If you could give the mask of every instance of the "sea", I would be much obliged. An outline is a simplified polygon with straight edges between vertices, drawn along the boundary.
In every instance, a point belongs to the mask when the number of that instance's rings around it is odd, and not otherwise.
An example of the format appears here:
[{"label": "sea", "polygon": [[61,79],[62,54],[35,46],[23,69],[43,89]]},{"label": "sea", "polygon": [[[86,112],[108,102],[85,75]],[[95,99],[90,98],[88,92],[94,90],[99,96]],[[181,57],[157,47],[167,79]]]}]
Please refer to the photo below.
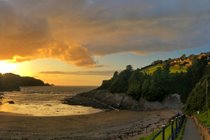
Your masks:
[{"label": "sea", "polygon": [[[8,92],[4,92],[4,97],[2,103],[3,103],[0,107],[0,112],[9,113],[13,113],[21,115],[40,116],[57,116],[76,115],[80,115],[96,113],[102,111],[102,110],[97,109],[90,107],[71,105],[63,104],[62,101],[63,99],[72,97],[79,93],[88,91],[93,89],[97,87],[85,86],[45,86],[43,87],[21,87],[21,91]],[[15,103],[11,105],[11,101]]]}]

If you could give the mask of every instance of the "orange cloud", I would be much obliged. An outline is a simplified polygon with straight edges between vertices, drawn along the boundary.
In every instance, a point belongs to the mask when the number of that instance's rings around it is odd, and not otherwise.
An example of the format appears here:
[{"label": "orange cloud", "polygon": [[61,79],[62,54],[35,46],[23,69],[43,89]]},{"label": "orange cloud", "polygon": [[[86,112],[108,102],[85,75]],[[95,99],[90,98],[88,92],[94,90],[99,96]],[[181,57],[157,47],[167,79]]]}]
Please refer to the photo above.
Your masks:
[{"label": "orange cloud", "polygon": [[70,63],[71,64],[78,66],[87,66],[89,67],[96,66],[95,63],[95,62],[91,56],[90,55],[88,51],[85,47],[80,46],[79,44],[73,43],[68,43],[59,42],[55,42],[46,48],[42,48],[38,50],[39,52],[37,57],[41,57],[44,58],[46,57],[57,58]]},{"label": "orange cloud", "polygon": [[28,16],[24,16],[16,13],[9,4],[5,1],[0,1],[0,51],[1,55],[0,56],[0,60],[12,60],[16,62],[20,62],[34,59],[39,58],[45,58],[49,57],[59,59],[67,62],[74,65],[79,66],[95,66],[95,63],[93,59],[86,48],[76,43],[72,43],[64,42],[66,40],[59,41],[53,36],[49,26],[50,26],[47,20],[43,18],[32,17]]},{"label": "orange cloud", "polygon": [[47,46],[37,48],[33,47],[30,51],[24,50],[23,50],[20,54],[18,50],[16,51],[10,52],[4,55],[5,58],[1,58],[0,56],[0,59],[12,59],[12,61],[17,62],[21,62],[35,59],[40,58],[52,58],[59,59],[65,61],[70,64],[72,64],[78,66],[93,67],[97,67],[101,65],[96,65],[94,60],[93,59],[89,54],[88,50],[80,45],[74,44],[67,45],[66,43],[55,42],[53,43],[46,44]]}]

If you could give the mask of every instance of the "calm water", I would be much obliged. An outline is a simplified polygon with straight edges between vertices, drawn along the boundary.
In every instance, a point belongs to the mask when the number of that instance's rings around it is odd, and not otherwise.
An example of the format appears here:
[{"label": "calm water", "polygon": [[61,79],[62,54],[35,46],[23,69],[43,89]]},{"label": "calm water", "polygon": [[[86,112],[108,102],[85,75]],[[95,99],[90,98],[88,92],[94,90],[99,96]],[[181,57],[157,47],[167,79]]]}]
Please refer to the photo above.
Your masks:
[{"label": "calm water", "polygon": [[[53,116],[74,115],[87,114],[99,112],[100,110],[89,107],[77,106],[62,104],[62,100],[67,97],[70,97],[82,92],[88,91],[97,87],[64,87],[54,86],[52,87],[23,87],[20,92],[9,92],[5,93],[4,97],[4,104],[0,106],[0,111],[14,113],[31,115],[36,116]],[[9,101],[13,101],[16,103],[14,104],[10,104],[6,103]]]},{"label": "calm water", "polygon": [[62,94],[71,95],[69,96],[73,95],[83,92],[91,90],[97,87],[77,86],[46,86],[44,87],[23,87],[21,88],[21,92],[26,93],[35,93],[50,94]]}]

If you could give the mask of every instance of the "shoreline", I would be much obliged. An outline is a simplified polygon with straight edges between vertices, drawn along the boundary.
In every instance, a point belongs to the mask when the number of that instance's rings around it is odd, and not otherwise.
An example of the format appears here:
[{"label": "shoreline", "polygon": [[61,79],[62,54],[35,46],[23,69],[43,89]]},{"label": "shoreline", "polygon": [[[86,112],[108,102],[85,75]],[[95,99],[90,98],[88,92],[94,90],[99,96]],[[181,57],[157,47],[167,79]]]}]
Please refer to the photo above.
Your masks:
[{"label": "shoreline", "polygon": [[32,116],[63,116],[76,115],[89,114],[93,113],[102,112],[103,110],[92,108],[93,107],[77,106],[64,104],[63,105],[61,100],[66,97],[66,94],[57,94],[29,93],[27,94],[19,92],[15,92],[11,93],[5,93],[3,98],[1,102],[3,103],[0,106],[0,111],[4,112],[20,114]]},{"label": "shoreline", "polygon": [[39,139],[50,140],[54,139],[59,140],[79,139],[82,140],[106,140],[113,139],[111,140],[120,139],[127,139],[132,137],[136,135],[145,135],[145,129],[147,126],[147,134],[155,129],[162,124],[167,122],[177,112],[173,110],[146,111],[133,111],[121,110],[119,111],[113,111],[101,112],[93,114],[86,115],[68,116],[50,116],[42,117],[21,115],[17,114],[9,113],[4,113],[0,112],[1,119],[0,120],[0,138],[5,139],[15,139],[20,140],[24,139],[31,140],[35,140]]},{"label": "shoreline", "polygon": [[[167,109],[142,111],[138,110],[117,110],[108,108],[102,111],[91,114],[64,115],[60,116],[34,116],[14,113],[0,112],[0,139],[33,140],[38,140],[36,139],[45,140],[99,140],[126,140],[134,137],[138,137],[146,135],[165,124],[169,119],[177,113],[177,110]],[[11,97],[8,99],[14,99],[15,104],[10,106],[15,106],[22,103],[27,106],[29,104],[33,102],[39,105],[43,103],[47,105],[48,111],[54,107],[53,104],[62,104],[62,100],[68,94],[37,94],[39,93],[31,94],[25,94],[21,95],[20,93],[10,93],[7,97]],[[71,110],[64,110],[59,107],[59,111],[73,111]],[[121,96],[115,96],[120,101],[121,103]],[[28,106],[29,111],[34,110]],[[79,98],[80,100],[81,94],[77,94]],[[49,98],[52,99],[50,103],[48,102]],[[87,98],[84,98],[85,103]],[[71,105],[64,105],[69,107]],[[104,96],[102,93],[100,96]]]}]

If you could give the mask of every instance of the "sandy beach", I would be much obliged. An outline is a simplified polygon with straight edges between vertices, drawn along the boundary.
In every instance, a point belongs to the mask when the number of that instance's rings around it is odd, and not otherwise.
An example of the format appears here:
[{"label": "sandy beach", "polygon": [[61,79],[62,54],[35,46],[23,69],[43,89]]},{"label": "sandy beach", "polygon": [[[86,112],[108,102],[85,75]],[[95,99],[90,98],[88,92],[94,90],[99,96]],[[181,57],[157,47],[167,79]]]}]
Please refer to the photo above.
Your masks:
[{"label": "sandy beach", "polygon": [[[106,140],[128,139],[134,136],[139,135],[143,135],[147,134],[168,121],[168,119],[174,115],[177,111],[167,110],[163,110],[161,111],[133,112],[134,111],[116,111],[102,112],[94,114],[86,115],[67,116],[45,117],[29,116],[25,115],[21,115],[10,113],[0,113],[0,133],[1,139],[6,140],[72,140]],[[147,133],[146,130],[146,126],[147,128]]]},{"label": "sandy beach", "polygon": [[[116,111],[118,110],[107,111],[90,107],[62,104],[63,98],[74,96],[77,92],[70,92],[70,90],[58,92],[64,88],[54,87],[49,88],[45,87],[43,88],[28,88],[18,92],[14,92],[4,93],[3,105],[0,105],[0,139],[5,140],[121,140],[119,139],[127,140],[133,138],[137,138],[148,134],[159,127],[164,124],[173,116],[178,112],[171,110],[149,111],[128,111],[124,110]],[[9,104],[8,101],[13,101],[15,104]],[[48,90],[57,91],[54,93]]]}]

